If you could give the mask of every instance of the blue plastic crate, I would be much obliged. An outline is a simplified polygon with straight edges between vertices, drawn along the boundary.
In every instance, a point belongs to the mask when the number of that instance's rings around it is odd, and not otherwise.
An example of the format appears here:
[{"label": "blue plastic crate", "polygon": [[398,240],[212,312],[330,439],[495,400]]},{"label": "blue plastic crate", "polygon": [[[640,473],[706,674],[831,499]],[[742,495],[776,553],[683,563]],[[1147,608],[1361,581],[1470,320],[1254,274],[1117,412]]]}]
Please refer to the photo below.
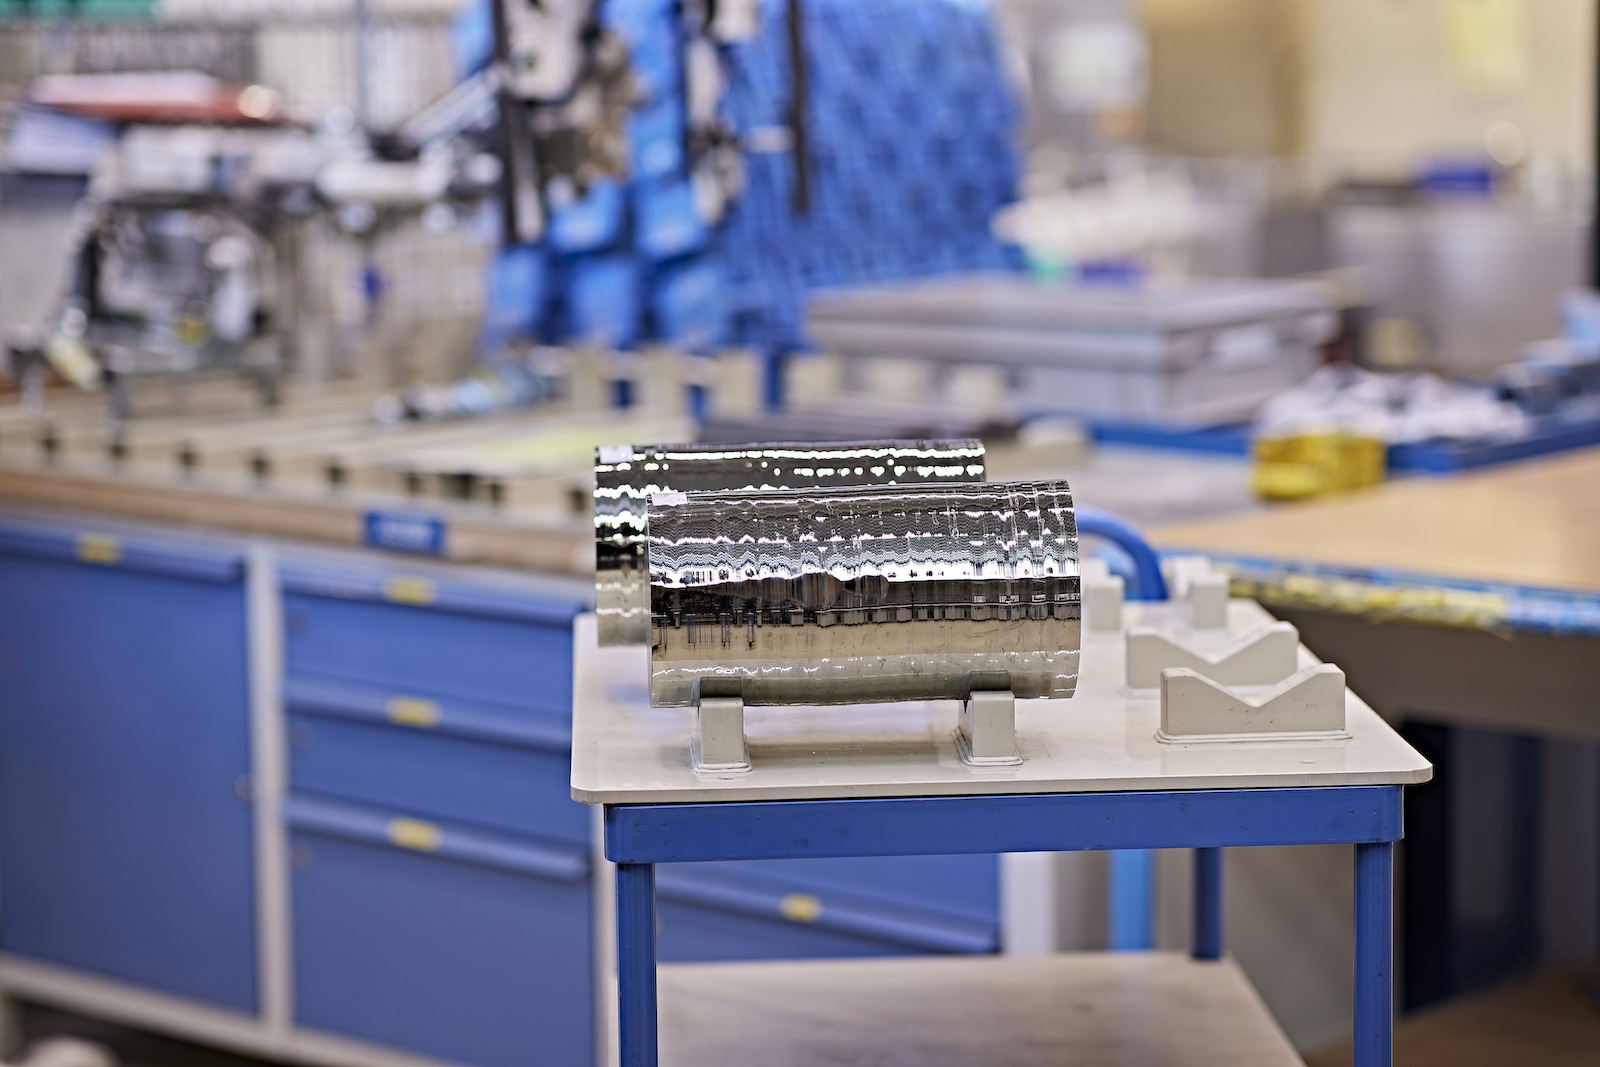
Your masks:
[{"label": "blue plastic crate", "polygon": [[566,254],[591,252],[614,246],[621,238],[625,222],[626,190],[621,183],[607,178],[594,183],[581,197],[550,212],[548,242],[554,250]]},{"label": "blue plastic crate", "polygon": [[639,339],[641,311],[639,267],[631,254],[611,254],[588,257],[574,261],[570,267],[566,306],[565,338],[570,341],[612,348],[629,348]]},{"label": "blue plastic crate", "polygon": [[704,249],[711,232],[696,206],[694,188],[690,181],[685,179],[661,184],[642,184],[636,187],[635,195],[637,214],[637,244],[640,251],[651,260],[663,260],[684,256]]}]

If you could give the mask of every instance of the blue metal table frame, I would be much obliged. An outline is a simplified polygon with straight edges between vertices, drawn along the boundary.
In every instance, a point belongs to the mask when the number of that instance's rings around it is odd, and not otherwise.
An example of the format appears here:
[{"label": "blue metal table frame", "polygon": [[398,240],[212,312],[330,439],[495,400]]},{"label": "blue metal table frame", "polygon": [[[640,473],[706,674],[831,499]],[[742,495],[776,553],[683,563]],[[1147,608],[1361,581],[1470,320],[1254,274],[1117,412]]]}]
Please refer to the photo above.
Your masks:
[{"label": "blue metal table frame", "polygon": [[1179,848],[1195,848],[1193,957],[1218,960],[1222,953],[1222,847],[1349,843],[1355,845],[1355,1067],[1390,1067],[1392,1056],[1392,919],[1393,845],[1403,834],[1401,785],[1300,788],[1236,789],[620,805],[605,807],[605,852],[617,866],[619,1021],[622,1067],[658,1067],[654,876],[655,863],[786,858]]}]

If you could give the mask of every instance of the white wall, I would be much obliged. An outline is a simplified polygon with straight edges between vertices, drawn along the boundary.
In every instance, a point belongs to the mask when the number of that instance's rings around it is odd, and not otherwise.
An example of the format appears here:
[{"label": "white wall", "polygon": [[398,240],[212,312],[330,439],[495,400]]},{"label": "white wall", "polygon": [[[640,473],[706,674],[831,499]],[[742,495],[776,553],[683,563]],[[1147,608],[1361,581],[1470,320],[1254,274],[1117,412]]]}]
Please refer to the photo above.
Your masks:
[{"label": "white wall", "polygon": [[[1577,173],[1590,170],[1595,72],[1594,0],[1278,0],[1303,4],[1303,149],[1311,155],[1364,174],[1408,174],[1420,159],[1443,154],[1484,153],[1484,133],[1497,119],[1513,122],[1525,136],[1530,156],[1550,159]],[[1451,46],[1451,23],[1469,30],[1476,16],[1491,42],[1485,47]]]}]

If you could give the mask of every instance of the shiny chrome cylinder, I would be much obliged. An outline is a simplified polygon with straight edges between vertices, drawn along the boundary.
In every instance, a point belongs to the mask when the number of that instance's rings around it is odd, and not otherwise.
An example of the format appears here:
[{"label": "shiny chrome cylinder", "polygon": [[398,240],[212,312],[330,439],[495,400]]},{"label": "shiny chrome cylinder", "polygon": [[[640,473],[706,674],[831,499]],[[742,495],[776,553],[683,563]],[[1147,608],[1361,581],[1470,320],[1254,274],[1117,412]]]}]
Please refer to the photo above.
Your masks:
[{"label": "shiny chrome cylinder", "polygon": [[984,446],[976,439],[781,444],[621,446],[599,448],[596,452],[594,506],[596,541],[596,611],[600,645],[645,644],[649,639],[649,582],[645,567],[646,504],[653,494],[671,491],[774,490],[876,484],[962,483],[985,481]]},{"label": "shiny chrome cylinder", "polygon": [[1080,630],[1078,546],[1070,489],[1063,481],[992,484],[884,486],[758,493],[671,493],[654,496],[648,505],[648,560],[651,601],[651,701],[656,706],[690,706],[701,696],[741,695],[747,704],[824,704],[923,699],[965,699],[973,690],[1010,689],[1020,698],[1071,697],[1076,684]]}]

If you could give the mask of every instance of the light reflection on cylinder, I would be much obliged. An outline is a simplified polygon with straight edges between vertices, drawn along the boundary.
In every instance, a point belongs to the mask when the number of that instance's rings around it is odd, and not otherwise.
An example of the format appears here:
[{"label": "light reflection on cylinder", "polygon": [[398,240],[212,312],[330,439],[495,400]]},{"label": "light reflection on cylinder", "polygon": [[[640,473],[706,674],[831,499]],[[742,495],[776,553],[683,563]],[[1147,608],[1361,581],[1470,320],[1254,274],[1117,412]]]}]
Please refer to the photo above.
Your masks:
[{"label": "light reflection on cylinder", "polygon": [[651,495],[669,491],[771,490],[878,484],[961,483],[985,481],[984,446],[976,439],[781,444],[617,446],[597,449],[595,466],[596,610],[600,645],[645,644],[649,639],[649,585],[645,567],[646,505]]},{"label": "light reflection on cylinder", "polygon": [[747,704],[822,704],[918,699],[962,699],[976,689],[1010,689],[1020,698],[1071,697],[1076,683],[1080,622],[1078,547],[1070,491],[1065,481],[996,484],[883,486],[762,493],[668,493],[650,500],[648,554],[651,603],[651,700],[656,706],[687,706],[701,695],[741,695]]}]

